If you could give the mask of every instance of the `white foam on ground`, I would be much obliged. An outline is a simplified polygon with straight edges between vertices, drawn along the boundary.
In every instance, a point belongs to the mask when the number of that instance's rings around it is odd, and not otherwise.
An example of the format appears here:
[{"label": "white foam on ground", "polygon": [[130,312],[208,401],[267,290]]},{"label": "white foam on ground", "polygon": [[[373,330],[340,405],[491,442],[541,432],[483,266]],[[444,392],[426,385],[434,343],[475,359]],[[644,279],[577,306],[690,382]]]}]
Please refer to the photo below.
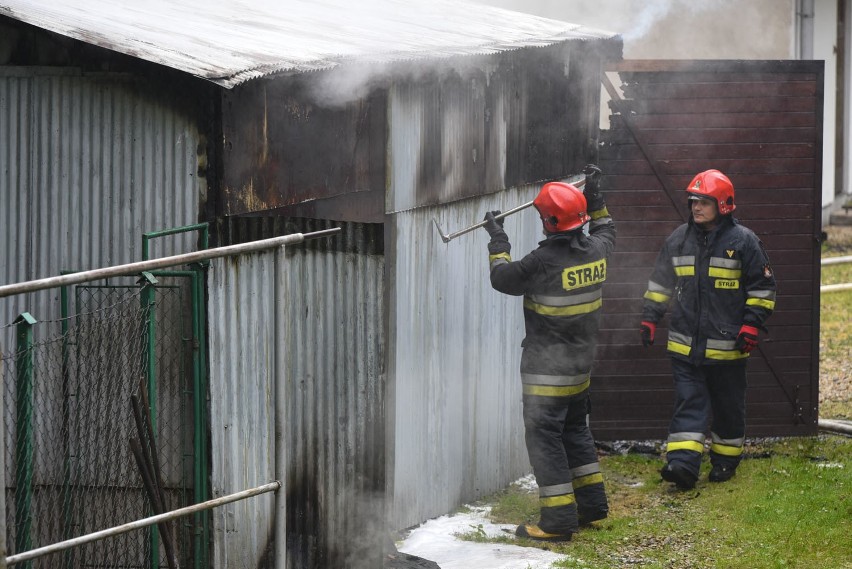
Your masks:
[{"label": "white foam on ground", "polygon": [[[442,569],[551,569],[553,563],[567,558],[566,556],[536,548],[523,547],[500,543],[479,543],[458,539],[455,535],[481,532],[490,537],[514,535],[515,526],[493,524],[488,519],[490,507],[475,508],[469,507],[471,511],[450,516],[443,516],[428,521],[413,530],[397,548],[400,552],[436,562]],[[507,534],[503,529],[511,531]]]}]

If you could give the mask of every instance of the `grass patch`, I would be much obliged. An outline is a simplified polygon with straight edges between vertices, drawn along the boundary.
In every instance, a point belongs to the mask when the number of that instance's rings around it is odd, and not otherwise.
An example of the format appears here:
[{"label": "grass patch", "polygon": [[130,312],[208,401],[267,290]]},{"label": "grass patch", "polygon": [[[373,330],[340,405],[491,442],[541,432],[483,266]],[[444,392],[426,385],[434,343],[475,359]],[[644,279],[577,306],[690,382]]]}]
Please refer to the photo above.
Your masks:
[{"label": "grass patch", "polygon": [[[617,455],[601,457],[611,508],[610,517],[580,531],[569,544],[543,544],[511,537],[490,539],[475,531],[465,538],[539,547],[567,555],[566,559],[553,566],[561,568],[613,568],[632,567],[678,569],[731,568],[852,568],[852,548],[848,545],[852,529],[852,438],[829,435],[807,438],[785,439],[758,446],[749,441],[746,451],[751,458],[745,458],[732,481],[716,485],[706,481],[709,464],[703,464],[703,475],[695,490],[682,492],[661,481],[658,472],[663,462],[659,456],[637,455]],[[491,518],[494,523],[516,524],[538,520],[537,492],[514,485],[487,500],[492,503]]]}]

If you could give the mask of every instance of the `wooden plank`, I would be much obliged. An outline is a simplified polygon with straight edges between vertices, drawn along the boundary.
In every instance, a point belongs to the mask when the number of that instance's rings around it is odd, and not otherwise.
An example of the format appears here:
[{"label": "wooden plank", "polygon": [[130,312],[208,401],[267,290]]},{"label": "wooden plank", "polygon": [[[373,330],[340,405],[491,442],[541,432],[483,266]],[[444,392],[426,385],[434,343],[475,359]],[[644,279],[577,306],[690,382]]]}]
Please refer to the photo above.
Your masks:
[{"label": "wooden plank", "polygon": [[[695,138],[691,143],[671,144],[647,144],[653,156],[665,156],[667,160],[701,160],[711,156],[715,159],[732,159],[741,158],[745,159],[812,158],[816,156],[816,145],[812,142],[790,143],[743,143],[715,144]],[[602,146],[600,153],[601,160],[609,161],[614,160],[640,160],[644,158],[640,149],[635,145]]]},{"label": "wooden plank", "polygon": [[705,73],[709,77],[718,76],[720,81],[733,80],[762,75],[768,79],[782,75],[809,77],[809,80],[815,80],[823,67],[819,62],[795,60],[775,60],[771,61],[751,60],[714,60],[638,59],[607,62],[606,71],[623,72],[638,72],[644,80],[650,80],[656,76],[672,82],[681,78],[686,81],[694,81],[694,74]]},{"label": "wooden plank", "polygon": [[[737,208],[734,213],[736,218],[746,225],[755,220],[773,221],[787,225],[796,222],[810,225],[813,215],[811,208],[804,207],[800,204],[791,205],[785,204],[778,205],[766,202],[757,202],[749,204],[745,199],[748,193],[743,192],[743,200],[738,199],[740,195],[738,191]],[[636,206],[632,207],[613,205],[608,205],[608,209],[616,222],[651,221],[656,222],[674,220],[671,206]],[[687,202],[687,195],[683,193],[683,201]],[[630,217],[625,217],[629,213]]]},{"label": "wooden plank", "polygon": [[[757,190],[770,190],[774,192],[781,192],[773,202],[778,203],[806,203],[812,205],[808,200],[813,195],[813,173],[761,174],[740,173],[735,176],[735,187],[739,193],[740,189]],[[660,185],[656,177],[649,175],[635,174],[631,172],[616,172],[606,171],[602,183],[602,188],[609,202],[611,194],[618,191],[641,192],[648,194],[659,193]],[[664,196],[643,195],[637,197],[641,202],[650,205],[669,202]],[[682,185],[684,190],[691,179],[687,174],[680,177],[673,177],[674,183],[683,180]],[[799,197],[794,201],[785,197],[787,191],[799,192]],[[760,195],[756,198],[767,201],[770,196],[765,193]],[[612,165],[607,161],[607,167]]]},{"label": "wooden plank", "polygon": [[[741,174],[758,175],[756,174],[777,175],[815,173],[816,158],[760,158],[756,159],[716,158],[708,154],[703,160],[679,160],[675,158],[665,159],[658,157],[654,158],[656,165],[662,167],[678,188],[685,188],[694,174],[708,168],[714,167],[725,172],[730,177],[736,178]],[[639,160],[620,160],[612,162],[604,162],[610,175],[625,174],[638,175],[655,175],[652,165],[645,161]],[[675,176],[683,176],[684,181],[674,179]]]},{"label": "wooden plank", "polygon": [[776,97],[802,97],[813,99],[817,89],[814,81],[748,81],[744,80],[727,82],[714,80],[671,83],[673,82],[641,82],[626,84],[621,88],[625,99],[640,99],[644,100],[685,98],[694,99],[759,98]]},{"label": "wooden plank", "polygon": [[[814,127],[784,127],[766,128],[758,130],[751,128],[741,128],[737,126],[727,128],[709,127],[688,128],[648,128],[644,130],[647,141],[651,144],[686,144],[699,142],[715,144],[726,143],[793,143],[797,142],[812,143],[816,138]],[[615,129],[607,137],[607,144],[613,145],[624,144],[636,144],[627,130]]]},{"label": "wooden plank", "polygon": [[699,114],[703,117],[716,113],[732,114],[779,113],[814,113],[816,103],[813,98],[783,97],[763,98],[698,99],[669,99],[627,100],[611,105],[622,113],[634,113],[638,115],[682,114]]},{"label": "wooden plank", "polygon": [[[682,223],[680,220],[662,221],[620,220],[617,225],[619,239],[655,236],[667,236]],[[779,234],[788,235],[799,235],[809,239],[814,236],[804,232],[808,230],[810,221],[806,224],[800,224],[791,231],[790,226],[796,225],[788,221],[780,224],[776,221],[749,220],[746,225],[763,239],[765,235]]]},{"label": "wooden plank", "polygon": [[[726,114],[718,113],[704,114],[693,112],[689,113],[645,114],[636,115],[633,119],[637,127],[644,130],[649,128],[653,129],[676,128],[690,129],[709,128],[777,128],[782,125],[787,128],[815,128],[818,124],[813,112],[751,112],[747,111]],[[611,128],[623,128],[624,115],[615,115],[610,117]]]}]

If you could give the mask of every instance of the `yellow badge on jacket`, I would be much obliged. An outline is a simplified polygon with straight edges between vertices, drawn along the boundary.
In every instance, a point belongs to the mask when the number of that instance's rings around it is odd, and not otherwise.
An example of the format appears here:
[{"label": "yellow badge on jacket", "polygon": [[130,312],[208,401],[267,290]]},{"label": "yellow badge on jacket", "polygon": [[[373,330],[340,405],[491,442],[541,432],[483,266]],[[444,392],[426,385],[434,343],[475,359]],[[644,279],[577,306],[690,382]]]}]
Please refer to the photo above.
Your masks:
[{"label": "yellow badge on jacket", "polygon": [[739,280],[715,279],[715,288],[720,289],[739,289]]},{"label": "yellow badge on jacket", "polygon": [[606,259],[601,259],[600,261],[566,268],[562,273],[562,285],[565,290],[572,290],[605,282],[606,276]]}]

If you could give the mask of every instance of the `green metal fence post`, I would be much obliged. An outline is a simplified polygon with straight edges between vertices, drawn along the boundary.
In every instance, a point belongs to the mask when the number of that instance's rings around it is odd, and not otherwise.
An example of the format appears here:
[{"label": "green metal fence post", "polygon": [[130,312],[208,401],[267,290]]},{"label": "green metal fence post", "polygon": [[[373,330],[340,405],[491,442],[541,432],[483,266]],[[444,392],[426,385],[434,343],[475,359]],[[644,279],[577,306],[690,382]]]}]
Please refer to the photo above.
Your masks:
[{"label": "green metal fence post", "polygon": [[[196,504],[208,500],[207,479],[206,394],[205,367],[206,357],[206,339],[204,335],[204,265],[193,265],[192,292],[192,321],[194,346],[193,355],[194,428],[195,434],[193,438],[195,459],[194,478],[194,496]],[[196,515],[195,522],[197,531],[194,542],[195,569],[206,569],[209,565],[208,555],[209,549],[209,512],[200,512]]]},{"label": "green metal fence post", "polygon": [[[207,408],[206,357],[204,272],[209,263],[209,259],[191,265],[192,335],[193,405],[193,497],[195,504],[209,500],[208,481],[207,438]],[[194,569],[207,569],[209,565],[210,533],[209,522],[209,512],[194,513],[192,542]],[[157,231],[142,233],[142,260],[148,260],[150,253],[150,243],[152,239],[186,232],[199,231],[199,249],[207,249],[209,245],[209,224],[205,222]]]},{"label": "green metal fence post", "polygon": [[[193,400],[194,433],[193,438],[193,498],[195,503],[200,503],[209,499],[208,484],[207,450],[206,353],[204,287],[204,271],[210,262],[206,260],[191,265],[192,330]],[[207,569],[209,565],[210,532],[209,525],[209,512],[197,512],[193,517],[193,557],[195,569]],[[158,231],[143,233],[142,252],[143,259],[148,260],[150,253],[150,243],[152,239],[192,231],[199,231],[199,249],[207,249],[209,245],[209,224],[205,222]]]},{"label": "green metal fence post", "polygon": [[[23,312],[14,322],[17,326],[16,387],[17,391],[16,412],[17,431],[15,445],[16,466],[15,507],[16,531],[15,546],[17,554],[32,548],[31,530],[32,526],[33,464],[33,344],[33,327],[37,320],[27,312]],[[24,567],[30,567],[29,562]]]},{"label": "green metal fence post", "polygon": [[[70,399],[77,395],[71,393],[69,362],[70,345],[68,336],[70,307],[69,300],[69,291],[67,286],[62,286],[60,290],[60,304],[62,323],[62,380],[63,384],[62,397],[62,422],[63,452],[64,456],[63,465],[62,499],[63,521],[63,539],[70,539],[72,535],[72,478],[71,469],[72,455],[70,426],[71,408]],[[75,550],[71,548],[63,553],[64,564],[67,569],[73,567]],[[62,274],[69,274],[74,271],[62,271]]]},{"label": "green metal fence post", "polygon": [[[146,343],[143,350],[143,367],[146,371],[149,402],[149,411],[154,432],[156,437],[156,404],[157,400],[155,338],[156,325],[155,300],[157,279],[149,272],[144,272],[138,282],[142,288],[141,295],[141,305],[143,313],[147,313],[147,329],[145,337]],[[151,550],[150,565],[151,569],[159,569],[159,538],[156,526],[152,526],[149,531]]]}]

